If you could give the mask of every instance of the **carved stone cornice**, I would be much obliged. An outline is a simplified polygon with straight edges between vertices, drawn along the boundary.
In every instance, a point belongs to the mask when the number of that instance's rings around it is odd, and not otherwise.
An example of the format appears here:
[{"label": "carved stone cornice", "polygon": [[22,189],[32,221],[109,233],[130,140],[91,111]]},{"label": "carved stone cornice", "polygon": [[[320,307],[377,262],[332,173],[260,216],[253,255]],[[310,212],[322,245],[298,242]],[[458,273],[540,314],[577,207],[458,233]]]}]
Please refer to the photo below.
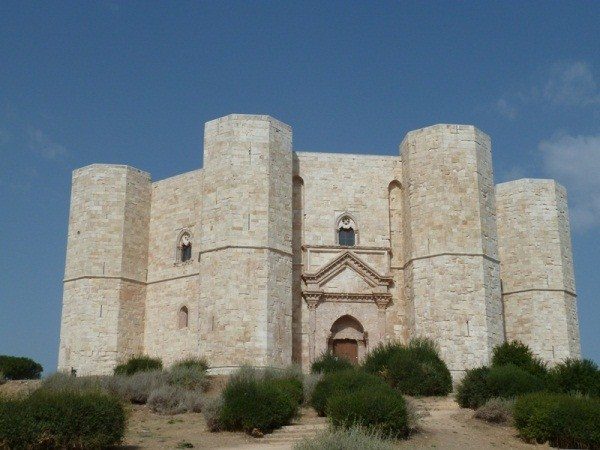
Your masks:
[{"label": "carved stone cornice", "polygon": [[323,266],[315,273],[304,273],[302,276],[306,284],[318,285],[322,285],[348,267],[352,268],[358,274],[372,287],[379,286],[385,286],[389,287],[393,281],[393,277],[389,275],[381,275],[367,263],[348,249],[331,261]]},{"label": "carved stone cornice", "polygon": [[314,310],[316,309],[322,298],[323,293],[321,292],[303,292],[303,295],[309,309]]}]

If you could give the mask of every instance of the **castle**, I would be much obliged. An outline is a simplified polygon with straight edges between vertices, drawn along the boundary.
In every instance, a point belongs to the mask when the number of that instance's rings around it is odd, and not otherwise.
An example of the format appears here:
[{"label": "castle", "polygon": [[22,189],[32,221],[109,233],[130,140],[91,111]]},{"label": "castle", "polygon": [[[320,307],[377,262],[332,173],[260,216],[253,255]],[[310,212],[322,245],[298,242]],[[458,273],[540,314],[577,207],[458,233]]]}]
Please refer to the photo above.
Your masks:
[{"label": "castle", "polygon": [[554,181],[526,179],[493,185],[490,137],[470,125],[436,125],[409,132],[401,143],[399,156],[386,156],[293,152],[291,127],[268,116],[234,114],[205,123],[203,168],[153,183],[147,172],[122,165],[95,164],[73,171],[58,369],[86,374],[111,373],[115,365],[137,354],[161,357],[165,365],[189,356],[206,357],[213,373],[228,373],[239,365],[284,366],[296,361],[305,368],[326,349],[357,362],[380,342],[424,336],[434,339],[456,380],[469,368],[488,363],[493,348],[506,340],[519,340],[529,345],[538,356],[550,363],[581,355],[569,225],[565,189]]}]

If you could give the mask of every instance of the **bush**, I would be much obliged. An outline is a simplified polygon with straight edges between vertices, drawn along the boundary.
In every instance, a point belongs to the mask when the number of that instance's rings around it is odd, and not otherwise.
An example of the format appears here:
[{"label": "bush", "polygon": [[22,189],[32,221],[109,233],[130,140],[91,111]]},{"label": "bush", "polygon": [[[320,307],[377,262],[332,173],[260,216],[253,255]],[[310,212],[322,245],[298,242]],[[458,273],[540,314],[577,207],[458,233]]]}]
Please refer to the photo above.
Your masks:
[{"label": "bush", "polygon": [[208,429],[212,432],[218,431],[222,429],[220,418],[223,405],[223,399],[221,395],[214,397],[206,399],[203,405],[203,413],[206,423]]},{"label": "bush", "polygon": [[344,370],[349,369],[354,367],[352,363],[348,359],[339,357],[334,355],[329,350],[321,355],[312,363],[311,368],[311,373],[321,373],[326,374]]},{"label": "bush", "polygon": [[512,365],[497,367],[492,367],[487,378],[487,382],[490,398],[496,397],[507,398],[514,398],[519,395],[527,393],[540,391],[545,388],[544,381],[529,372]]},{"label": "bush", "polygon": [[158,370],[162,369],[162,361],[157,358],[152,358],[148,356],[140,356],[131,358],[125,363],[116,366],[114,370],[114,375],[132,375],[139,372]]},{"label": "bush", "polygon": [[177,386],[171,386],[167,385],[154,390],[149,395],[147,403],[151,410],[160,414],[178,414],[186,412],[199,412],[202,410],[203,398],[201,391],[190,391]]},{"label": "bush", "polygon": [[498,397],[508,399],[514,398],[522,394],[544,390],[545,383],[538,377],[520,368],[513,365],[507,365],[505,366],[486,368],[484,367],[467,371],[466,376],[459,385],[457,389],[457,401],[460,406],[475,409],[483,405],[490,399]]},{"label": "bush", "polygon": [[493,398],[489,400],[475,411],[474,417],[488,422],[502,424],[508,424],[512,423],[513,417],[513,410],[515,402],[516,401],[513,399]]},{"label": "bush", "polygon": [[514,409],[514,416],[515,424],[522,438],[527,441],[541,443],[548,442],[553,446],[564,448],[600,448],[600,428],[598,424],[600,420],[600,400],[593,398],[576,397],[565,394],[560,394],[542,392],[525,395],[517,399]]},{"label": "bush", "polygon": [[303,387],[302,383],[296,379],[292,378],[277,378],[272,380],[271,379],[271,384],[281,389],[295,405],[300,406],[303,401]]},{"label": "bush", "polygon": [[140,372],[130,376],[119,376],[109,377],[103,384],[103,388],[112,393],[118,396],[124,400],[136,404],[145,404],[151,392],[159,388],[168,384],[169,378],[169,373],[159,370]]},{"label": "bush", "polygon": [[581,393],[579,394],[595,397],[600,397],[600,371],[597,365],[592,361],[587,359],[581,360],[573,359],[569,359],[551,368],[548,375],[549,387],[551,391],[559,393]]},{"label": "bush", "polygon": [[172,365],[171,369],[179,368],[183,367],[188,368],[195,368],[199,370],[204,371],[208,370],[209,366],[207,362],[204,358],[187,358],[177,362]]},{"label": "bush", "polygon": [[327,374],[317,384],[313,392],[311,399],[311,404],[321,417],[325,414],[326,404],[330,397],[339,393],[350,393],[365,388],[378,387],[386,384],[379,378],[371,374],[354,369],[350,369],[344,371]]},{"label": "bush", "polygon": [[402,393],[413,396],[444,396],[452,391],[452,380],[451,375],[446,365],[439,355],[435,344],[427,339],[416,339],[411,341],[404,350],[391,352],[389,363],[389,383]]},{"label": "bush", "polygon": [[326,413],[333,425],[348,428],[357,424],[364,427],[378,431],[392,438],[406,437],[409,431],[406,405],[403,397],[399,392],[383,384],[377,387],[364,388],[354,392],[339,393],[329,398],[326,407]]},{"label": "bush", "polygon": [[189,390],[200,390],[207,391],[210,385],[210,382],[204,369],[196,365],[178,365],[171,368],[168,373],[168,383],[171,385],[180,387]]},{"label": "bush", "polygon": [[38,391],[26,398],[0,402],[0,447],[5,446],[9,448],[102,448],[118,444],[124,436],[126,420],[124,408],[116,398],[99,392],[90,392],[86,393]]},{"label": "bush", "polygon": [[378,432],[371,430],[367,430],[358,426],[354,426],[348,429],[341,428],[322,431],[313,438],[309,439],[305,439],[294,446],[294,450],[392,450],[395,448],[393,441]]},{"label": "bush", "polygon": [[10,380],[35,379],[39,379],[44,368],[38,363],[29,358],[4,355],[0,355],[0,371],[3,375],[3,379]]},{"label": "bush", "polygon": [[456,399],[459,405],[464,408],[470,408],[475,409],[483,405],[487,400],[491,398],[487,384],[487,379],[490,369],[487,367],[480,367],[473,369],[467,370],[465,376],[458,385],[456,391]]},{"label": "bush", "polygon": [[313,393],[316,386],[322,378],[324,374],[318,373],[316,374],[308,374],[304,376],[302,381],[303,385],[303,404],[309,404]]},{"label": "bush", "polygon": [[263,432],[268,432],[287,424],[296,414],[298,410],[298,403],[294,401],[293,395],[286,391],[282,384],[272,379],[258,378],[248,371],[243,370],[230,379],[222,394],[223,402],[219,418],[219,425],[224,429],[233,431],[238,430],[249,432],[256,428]]},{"label": "bush", "polygon": [[493,367],[498,367],[508,365],[513,365],[541,378],[545,377],[547,370],[546,365],[538,358],[534,356],[528,346],[518,341],[514,341],[510,342],[506,342],[499,346],[495,347],[493,351],[492,364]]},{"label": "bush", "polygon": [[385,343],[381,343],[368,353],[364,361],[362,366],[365,371],[381,377],[387,381],[390,381],[389,376],[389,363],[392,356],[398,353],[407,350],[405,346],[398,342],[389,342]]}]

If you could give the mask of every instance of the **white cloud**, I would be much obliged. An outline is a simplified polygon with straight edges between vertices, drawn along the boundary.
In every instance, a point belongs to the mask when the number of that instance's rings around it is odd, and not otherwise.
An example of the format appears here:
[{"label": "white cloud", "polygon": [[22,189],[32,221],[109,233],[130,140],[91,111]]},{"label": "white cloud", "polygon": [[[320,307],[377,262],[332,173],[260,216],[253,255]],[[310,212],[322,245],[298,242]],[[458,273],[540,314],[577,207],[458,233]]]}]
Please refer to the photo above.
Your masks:
[{"label": "white cloud", "polygon": [[513,106],[505,99],[501,98],[496,102],[495,107],[496,111],[501,115],[511,120],[517,118],[517,109]]},{"label": "white cloud", "polygon": [[583,62],[568,63],[556,64],[551,68],[549,76],[543,87],[543,98],[556,105],[583,106],[594,104],[600,104],[600,92],[591,69],[587,63]]},{"label": "white cloud", "polygon": [[45,133],[41,129],[28,128],[29,145],[30,149],[35,151],[43,157],[47,159],[54,159],[67,154],[67,149],[65,146],[54,141]]},{"label": "white cloud", "polygon": [[566,134],[559,134],[548,140],[543,141],[539,144],[539,148],[543,153],[543,163],[544,171],[567,188],[569,197],[569,206],[573,228],[578,231],[584,231],[594,227],[600,226],[600,134],[592,136],[573,136]]}]

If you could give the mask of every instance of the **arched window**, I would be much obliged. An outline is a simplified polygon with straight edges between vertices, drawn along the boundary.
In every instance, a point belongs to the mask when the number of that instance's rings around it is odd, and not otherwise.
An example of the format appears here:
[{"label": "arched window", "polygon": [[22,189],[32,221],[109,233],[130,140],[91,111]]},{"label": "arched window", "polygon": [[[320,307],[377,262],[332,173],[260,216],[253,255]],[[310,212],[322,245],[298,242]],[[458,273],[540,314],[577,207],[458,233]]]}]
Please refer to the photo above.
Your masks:
[{"label": "arched window", "polygon": [[354,220],[348,215],[343,215],[339,220],[337,225],[338,245],[343,246],[356,246],[356,225]]},{"label": "arched window", "polygon": [[186,306],[182,306],[179,311],[178,316],[178,328],[180,329],[187,328],[188,326],[188,309]]},{"label": "arched window", "polygon": [[191,260],[192,254],[192,244],[191,239],[189,233],[185,232],[180,237],[178,244],[178,258],[177,258],[179,262],[185,262]]}]

